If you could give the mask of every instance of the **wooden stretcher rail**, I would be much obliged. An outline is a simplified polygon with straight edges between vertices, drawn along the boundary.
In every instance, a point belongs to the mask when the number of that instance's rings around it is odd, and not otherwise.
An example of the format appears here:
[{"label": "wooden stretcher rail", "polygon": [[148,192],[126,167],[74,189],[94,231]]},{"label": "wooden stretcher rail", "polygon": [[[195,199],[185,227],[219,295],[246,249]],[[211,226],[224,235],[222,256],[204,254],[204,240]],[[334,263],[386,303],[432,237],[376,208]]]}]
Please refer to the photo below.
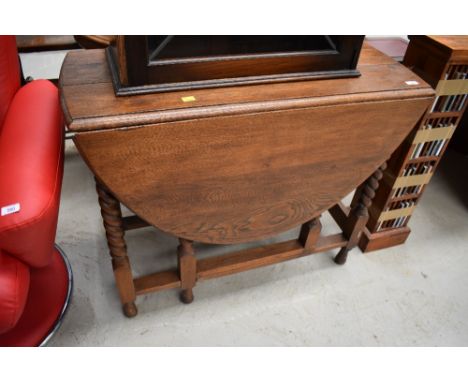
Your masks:
[{"label": "wooden stretcher rail", "polygon": [[[197,261],[197,268],[196,272],[198,281],[229,275],[256,268],[274,264],[296,258],[343,247],[349,242],[341,233],[318,238],[315,246],[310,250],[306,250],[298,240],[293,240],[245,250],[225,255],[208,258]],[[175,268],[174,270],[163,271],[134,279],[134,284],[137,295],[168,289],[176,288],[180,288],[181,284],[178,272]]]},{"label": "wooden stretcher rail", "polygon": [[134,283],[136,294],[139,295],[162,290],[167,289],[180,288],[181,283],[178,272],[174,268],[174,270],[163,271],[152,274],[134,279]]}]

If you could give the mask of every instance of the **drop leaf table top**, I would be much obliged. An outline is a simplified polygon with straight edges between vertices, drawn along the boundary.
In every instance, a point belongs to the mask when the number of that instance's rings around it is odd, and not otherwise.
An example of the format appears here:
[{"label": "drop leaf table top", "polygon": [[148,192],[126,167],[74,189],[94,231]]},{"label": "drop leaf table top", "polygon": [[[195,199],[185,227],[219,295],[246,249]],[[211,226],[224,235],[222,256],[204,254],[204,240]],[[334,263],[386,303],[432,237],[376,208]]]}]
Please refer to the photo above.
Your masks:
[{"label": "drop leaf table top", "polygon": [[200,90],[122,97],[115,97],[103,50],[69,52],[65,60],[60,79],[61,97],[69,130],[75,132],[75,143],[97,178],[111,190],[117,198],[144,220],[171,234],[207,243],[232,243],[256,240],[284,231],[313,218],[336,203],[360,184],[382,163],[386,160],[410,131],[430,101],[434,90],[409,70],[365,44],[358,67],[363,76],[358,78],[311,81]]}]

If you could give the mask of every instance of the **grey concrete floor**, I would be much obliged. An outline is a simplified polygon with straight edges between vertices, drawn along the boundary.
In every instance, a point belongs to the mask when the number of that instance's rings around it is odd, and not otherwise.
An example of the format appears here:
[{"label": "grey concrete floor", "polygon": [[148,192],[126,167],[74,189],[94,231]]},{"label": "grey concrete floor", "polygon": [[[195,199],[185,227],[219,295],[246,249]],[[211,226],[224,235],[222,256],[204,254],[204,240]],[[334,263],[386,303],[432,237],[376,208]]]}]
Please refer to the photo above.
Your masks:
[{"label": "grey concrete floor", "polygon": [[[68,142],[57,241],[67,254],[73,268],[75,284],[72,302],[60,330],[50,342],[50,346],[397,346],[467,346],[468,341],[468,159],[454,152],[449,152],[426,192],[410,223],[413,232],[405,245],[364,255],[357,249],[353,250],[345,267],[333,264],[333,252],[315,255],[198,284],[195,289],[195,301],[189,305],[180,304],[176,289],[138,297],[139,316],[129,319],[123,316],[114,282],[92,176],[71,142]],[[151,227],[127,233],[130,260],[137,276],[175,265],[176,240]],[[197,246],[200,256],[231,251],[240,247],[212,246]],[[330,218],[325,217],[324,232],[338,232]],[[298,231],[291,231],[266,242],[282,240],[295,236]]]}]

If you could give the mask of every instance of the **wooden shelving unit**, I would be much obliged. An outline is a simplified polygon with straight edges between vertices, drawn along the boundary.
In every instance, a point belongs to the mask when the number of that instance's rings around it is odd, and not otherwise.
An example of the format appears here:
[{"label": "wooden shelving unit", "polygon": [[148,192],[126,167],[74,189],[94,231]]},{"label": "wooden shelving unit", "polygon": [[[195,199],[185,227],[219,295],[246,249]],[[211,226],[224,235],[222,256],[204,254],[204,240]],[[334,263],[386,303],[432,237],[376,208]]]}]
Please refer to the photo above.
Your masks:
[{"label": "wooden shelving unit", "polygon": [[[380,187],[377,192],[369,212],[370,217],[361,237],[359,245],[362,251],[367,252],[397,245],[405,242],[410,233],[409,221],[426,187],[435,171],[468,104],[468,36],[412,36],[403,63],[436,89],[436,98],[414,130],[390,158]],[[360,194],[359,189],[352,203],[355,203]]]}]

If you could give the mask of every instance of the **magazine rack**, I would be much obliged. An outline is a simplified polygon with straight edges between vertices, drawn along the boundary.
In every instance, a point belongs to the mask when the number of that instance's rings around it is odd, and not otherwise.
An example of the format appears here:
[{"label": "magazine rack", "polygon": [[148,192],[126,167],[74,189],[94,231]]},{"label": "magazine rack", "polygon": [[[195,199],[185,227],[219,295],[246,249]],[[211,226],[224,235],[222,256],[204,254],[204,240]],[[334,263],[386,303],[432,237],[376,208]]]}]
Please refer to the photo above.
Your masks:
[{"label": "magazine rack", "polygon": [[384,174],[383,182],[377,193],[370,211],[370,217],[359,244],[361,249],[365,252],[384,248],[404,243],[410,234],[409,221],[425,189],[436,169],[467,106],[468,88],[468,36],[410,36],[410,43],[403,63],[430,84],[436,90],[436,97],[414,130],[390,158],[387,169]]}]

